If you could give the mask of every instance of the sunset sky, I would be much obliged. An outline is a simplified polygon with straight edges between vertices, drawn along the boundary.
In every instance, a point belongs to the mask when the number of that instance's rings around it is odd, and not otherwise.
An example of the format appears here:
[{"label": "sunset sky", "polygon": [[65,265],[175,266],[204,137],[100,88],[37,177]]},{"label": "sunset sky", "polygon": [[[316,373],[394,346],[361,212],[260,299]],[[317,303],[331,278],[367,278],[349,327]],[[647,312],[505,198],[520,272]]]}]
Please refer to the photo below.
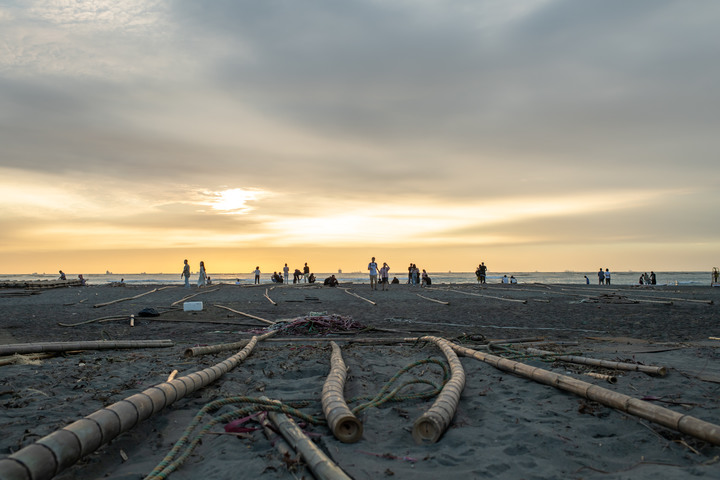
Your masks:
[{"label": "sunset sky", "polygon": [[265,272],[308,262],[319,272],[364,270],[371,255],[401,271],[412,261],[429,271],[471,271],[483,260],[495,271],[632,270],[709,270],[720,260],[720,2],[647,0],[266,0],[262,1],[132,0],[0,0],[0,273],[66,272],[180,272],[185,257],[194,268],[203,259],[212,273],[250,272],[258,263]]}]

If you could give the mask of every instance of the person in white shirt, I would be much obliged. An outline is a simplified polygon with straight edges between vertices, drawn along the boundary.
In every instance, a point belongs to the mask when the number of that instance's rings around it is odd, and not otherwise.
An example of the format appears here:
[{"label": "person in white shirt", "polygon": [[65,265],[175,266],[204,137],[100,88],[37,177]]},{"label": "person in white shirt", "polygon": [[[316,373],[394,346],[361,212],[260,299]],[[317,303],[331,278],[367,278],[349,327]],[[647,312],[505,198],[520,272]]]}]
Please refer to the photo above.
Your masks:
[{"label": "person in white shirt", "polygon": [[378,267],[373,256],[371,261],[368,265],[368,267],[370,278],[370,286],[371,290],[377,290],[377,285]]},{"label": "person in white shirt", "polygon": [[606,286],[611,284],[611,273],[608,271],[610,270],[606,268],[604,276]]}]

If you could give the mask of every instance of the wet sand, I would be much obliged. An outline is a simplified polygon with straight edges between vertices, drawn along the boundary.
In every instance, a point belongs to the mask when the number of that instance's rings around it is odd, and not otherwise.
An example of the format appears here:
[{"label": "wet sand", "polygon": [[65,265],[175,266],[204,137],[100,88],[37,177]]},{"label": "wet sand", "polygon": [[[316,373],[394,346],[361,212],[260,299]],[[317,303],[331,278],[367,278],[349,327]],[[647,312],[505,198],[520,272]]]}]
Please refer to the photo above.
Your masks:
[{"label": "wet sand", "polygon": [[[0,366],[0,459],[89,414],[167,380],[173,369],[181,376],[215,365],[237,352],[231,351],[195,357],[183,356],[188,347],[240,341],[262,332],[269,325],[239,312],[270,321],[293,319],[313,314],[338,314],[362,325],[363,330],[320,335],[315,332],[284,334],[258,344],[244,362],[211,384],[179,400],[61,472],[56,478],[136,479],[145,477],[172,447],[197,412],[210,401],[232,396],[267,397],[289,403],[308,401],[302,411],[321,418],[320,396],[330,365],[330,338],[338,343],[349,371],[345,398],[376,393],[400,368],[423,359],[446,360],[436,344],[425,342],[389,343],[393,339],[434,335],[487,353],[489,341],[534,337],[555,344],[539,348],[614,361],[665,366],[669,372],[663,377],[542,359],[528,355],[521,344],[492,352],[637,398],[653,398],[652,403],[720,425],[720,341],[708,337],[720,337],[720,289],[708,287],[653,287],[542,285],[438,285],[430,289],[392,284],[389,291],[371,291],[366,284],[331,288],[312,285],[211,286],[201,290],[170,286],[96,286],[52,289],[33,294],[20,290],[0,289],[0,344],[105,340],[173,340],[174,347],[71,352],[30,363]],[[351,478],[584,478],[717,478],[720,447],[575,395],[500,370],[472,358],[460,357],[467,380],[452,423],[436,444],[417,445],[412,437],[413,422],[432,405],[433,399],[390,402],[359,414],[365,430],[359,443],[347,444],[337,441],[325,425],[304,425],[314,440]],[[226,436],[218,425],[171,478],[177,479],[206,478],[303,478],[295,462],[283,457],[261,431]],[[409,375],[440,382],[440,368],[425,364],[411,371]],[[197,292],[188,301],[203,301],[203,311],[185,312],[178,301]],[[138,317],[139,311],[151,307],[162,313],[159,317]],[[587,372],[613,375],[617,384],[590,377]],[[357,343],[358,339],[387,340],[387,344]],[[130,327],[130,315],[135,314],[135,327]]]}]

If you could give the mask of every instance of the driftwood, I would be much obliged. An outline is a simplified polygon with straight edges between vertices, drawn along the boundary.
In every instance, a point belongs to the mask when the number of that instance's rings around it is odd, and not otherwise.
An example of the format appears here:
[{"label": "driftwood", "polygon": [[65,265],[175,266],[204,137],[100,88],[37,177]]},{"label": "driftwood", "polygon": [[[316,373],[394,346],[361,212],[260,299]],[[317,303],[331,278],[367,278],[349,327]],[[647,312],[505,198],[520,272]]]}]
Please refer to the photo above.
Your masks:
[{"label": "driftwood", "polygon": [[420,444],[435,443],[448,427],[456,411],[465,383],[465,374],[461,363],[452,348],[450,342],[442,338],[429,336],[419,338],[420,341],[429,341],[434,343],[442,350],[450,365],[451,373],[451,378],[445,385],[430,409],[415,421],[413,426],[412,435],[416,443]]},{"label": "driftwood", "polygon": [[656,376],[665,376],[667,372],[666,368],[661,366],[651,366],[603,360],[599,359],[577,356],[557,354],[557,353],[540,349],[528,348],[526,352],[537,355],[551,356],[556,359],[572,363],[590,365],[604,367],[618,370],[637,371]]},{"label": "driftwood", "polygon": [[416,294],[418,297],[434,302],[441,304],[448,305],[450,305],[450,302],[443,301],[427,297],[424,296],[419,294]]},{"label": "driftwood", "polygon": [[137,340],[135,341],[88,341],[66,342],[47,342],[16,344],[0,345],[0,355],[10,355],[18,353],[61,352],[83,350],[131,349],[136,348],[164,348],[171,347],[175,344],[170,340]]},{"label": "driftwood", "polygon": [[249,355],[258,341],[258,337],[253,337],[249,344],[241,351],[222,362],[194,373],[152,387],[117,402],[50,434],[10,455],[0,460],[0,471],[7,479],[17,479],[48,480],[74,464],[79,460],[169,405],[191,393],[213,382],[229,371],[233,369]]},{"label": "driftwood", "polygon": [[258,320],[265,323],[272,325],[273,325],[277,322],[272,321],[259,317],[249,314],[221,305],[213,305],[216,307],[225,309],[234,313]]},{"label": "driftwood", "polygon": [[536,367],[482,352],[466,348],[455,344],[451,344],[452,349],[459,354],[485,362],[500,370],[505,371],[566,391],[647,420],[716,445],[720,445],[720,426],[652,404],[648,402],[606,389],[602,387]]},{"label": "driftwood", "polygon": [[311,440],[307,437],[292,419],[281,413],[271,412],[268,412],[268,418],[280,432],[285,439],[295,450],[299,452],[314,475],[319,480],[351,480],[351,478],[341,469]]},{"label": "driftwood", "polygon": [[365,301],[373,305],[377,305],[376,302],[374,302],[368,299],[349,291],[349,289],[343,289],[345,292],[346,293],[350,295]]},{"label": "driftwood", "polygon": [[355,443],[361,439],[363,431],[363,425],[351,411],[344,398],[344,390],[347,374],[347,369],[342,357],[341,350],[335,342],[331,342],[332,351],[330,364],[331,368],[323,386],[321,400],[323,411],[329,427],[337,439],[344,443]]}]

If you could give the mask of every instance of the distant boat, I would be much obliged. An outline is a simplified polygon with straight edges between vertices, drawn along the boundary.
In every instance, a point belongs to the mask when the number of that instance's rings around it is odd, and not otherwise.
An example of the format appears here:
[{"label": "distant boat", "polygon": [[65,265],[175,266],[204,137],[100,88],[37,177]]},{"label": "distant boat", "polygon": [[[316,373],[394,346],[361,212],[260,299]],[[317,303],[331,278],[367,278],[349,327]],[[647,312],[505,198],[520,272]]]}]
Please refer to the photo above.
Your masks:
[{"label": "distant boat", "polygon": [[109,275],[113,273],[108,270],[106,270],[106,275]]},{"label": "distant boat", "polygon": [[338,274],[342,274],[342,270],[340,269],[338,269]]}]

